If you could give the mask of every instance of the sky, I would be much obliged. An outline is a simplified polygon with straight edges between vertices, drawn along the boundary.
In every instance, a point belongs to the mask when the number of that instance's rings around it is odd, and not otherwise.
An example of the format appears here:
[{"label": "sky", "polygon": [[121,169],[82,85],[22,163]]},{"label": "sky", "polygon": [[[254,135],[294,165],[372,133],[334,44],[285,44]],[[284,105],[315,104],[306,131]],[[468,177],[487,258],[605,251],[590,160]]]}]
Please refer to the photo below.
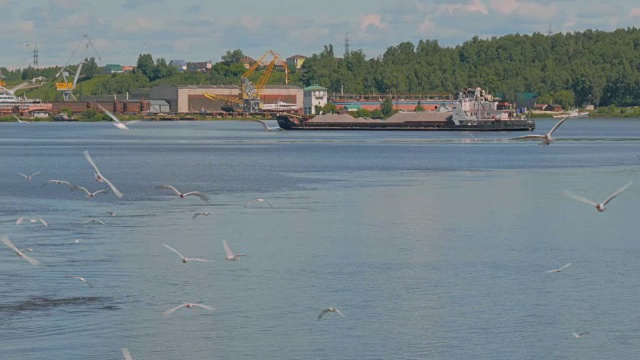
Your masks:
[{"label": "sky", "polygon": [[[517,33],[523,34],[582,31],[588,29],[607,31],[629,27],[640,27],[640,3],[636,0],[620,0],[608,2],[600,0],[456,0],[445,1],[425,0],[324,0],[320,1],[288,0],[176,1],[164,0],[0,0],[0,20],[4,28],[0,33],[0,67],[23,68],[33,63],[33,48],[38,47],[39,67],[79,63],[84,57],[95,56],[99,65],[114,64],[135,65],[139,54],[148,52],[155,58],[218,62],[227,50],[240,49],[247,55],[257,59],[271,49],[285,58],[297,54],[307,56],[322,52],[324,45],[333,44],[336,55],[341,57],[345,48],[345,37],[349,39],[350,51],[362,49],[368,58],[381,56],[388,47],[407,41],[417,44],[422,39],[437,40],[442,46],[456,46],[477,35],[482,38]],[[87,48],[82,36],[87,34],[95,49]]]}]

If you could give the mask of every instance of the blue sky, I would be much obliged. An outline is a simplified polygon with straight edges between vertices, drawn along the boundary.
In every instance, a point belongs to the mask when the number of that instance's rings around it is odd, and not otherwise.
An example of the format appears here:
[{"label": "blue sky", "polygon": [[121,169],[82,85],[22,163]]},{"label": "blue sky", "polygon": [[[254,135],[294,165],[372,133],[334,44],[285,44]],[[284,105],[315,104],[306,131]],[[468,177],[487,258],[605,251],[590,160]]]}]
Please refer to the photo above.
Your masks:
[{"label": "blue sky", "polygon": [[[225,51],[240,48],[247,55],[258,58],[270,48],[284,57],[297,54],[308,55],[322,51],[324,44],[333,44],[337,54],[343,54],[345,37],[348,32],[351,50],[362,49],[369,58],[379,56],[389,47],[404,41],[416,43],[421,39],[436,39],[443,45],[458,45],[474,36],[487,37],[515,33],[547,32],[551,23],[552,32],[568,32],[595,29],[608,31],[629,26],[640,27],[640,3],[636,0],[623,0],[607,2],[590,0],[453,0],[449,1],[367,0],[330,0],[314,1],[292,0],[258,1],[252,0],[213,1],[127,0],[0,0],[0,18],[4,26],[0,36],[0,66],[12,68],[29,66],[33,43],[38,45],[40,66],[64,65],[85,33],[91,38],[101,57],[99,64],[115,63],[134,66],[140,53],[151,53],[155,58],[182,59],[189,61],[218,61]],[[79,63],[85,49],[78,51],[70,62]],[[90,49],[86,56],[96,56]]]}]

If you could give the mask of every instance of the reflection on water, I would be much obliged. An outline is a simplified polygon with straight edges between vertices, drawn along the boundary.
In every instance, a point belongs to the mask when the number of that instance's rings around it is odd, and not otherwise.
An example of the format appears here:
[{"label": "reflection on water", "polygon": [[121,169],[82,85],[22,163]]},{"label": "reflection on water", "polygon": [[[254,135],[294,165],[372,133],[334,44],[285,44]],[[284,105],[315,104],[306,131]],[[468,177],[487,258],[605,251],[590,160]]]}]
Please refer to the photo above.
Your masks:
[{"label": "reflection on water", "polygon": [[[558,358],[633,358],[639,347],[636,312],[640,299],[638,223],[634,216],[640,196],[634,185],[610,203],[603,214],[561,195],[564,189],[596,199],[630,180],[637,182],[640,123],[624,120],[581,119],[564,124],[551,147],[540,147],[534,142],[501,141],[514,134],[473,132],[477,141],[463,143],[470,135],[446,132],[266,132],[255,122],[190,122],[133,124],[129,132],[120,132],[108,123],[37,124],[27,127],[0,123],[0,202],[0,235],[8,235],[19,248],[31,247],[41,266],[31,266],[6,249],[0,249],[0,345],[6,357],[37,359],[119,359],[124,346],[137,358],[166,359],[273,359]],[[108,193],[89,200],[65,187],[41,185],[49,179],[63,179],[95,191],[100,187],[82,154],[87,148],[102,172],[125,194],[121,200]],[[211,200],[179,198],[158,190],[157,185],[169,183],[188,191],[204,191]],[[166,318],[161,313],[186,301],[214,306],[215,312],[179,311]],[[186,255],[213,260],[208,263],[182,263],[161,244],[167,243]],[[18,217],[43,217],[49,228],[14,224]],[[223,240],[248,257],[226,262]],[[328,316],[317,322],[320,309],[337,306],[346,317]],[[536,132],[545,133],[556,121],[539,120]],[[273,206],[245,205],[253,199],[264,198]],[[31,183],[15,174],[41,172]],[[559,273],[545,273],[571,261],[573,265]],[[94,287],[89,287],[71,276],[84,276]],[[192,219],[195,212],[210,212],[214,215]],[[570,333],[591,332],[577,341]],[[83,223],[96,217],[106,225]]]}]

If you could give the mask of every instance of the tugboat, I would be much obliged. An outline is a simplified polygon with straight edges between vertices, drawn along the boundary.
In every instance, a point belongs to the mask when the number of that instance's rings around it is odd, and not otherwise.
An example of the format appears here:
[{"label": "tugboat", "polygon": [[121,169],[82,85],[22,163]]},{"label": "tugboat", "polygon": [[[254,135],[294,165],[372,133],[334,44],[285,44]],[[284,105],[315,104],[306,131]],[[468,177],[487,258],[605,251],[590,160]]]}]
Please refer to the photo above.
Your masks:
[{"label": "tugboat", "polygon": [[478,87],[460,92],[456,102],[452,109],[442,105],[437,111],[411,112],[400,112],[385,120],[365,118],[354,118],[347,114],[341,115],[329,114],[310,117],[280,113],[276,118],[280,127],[289,130],[387,130],[460,131],[531,131],[535,129],[535,122],[523,114],[519,114],[513,109],[497,110],[498,100]]}]

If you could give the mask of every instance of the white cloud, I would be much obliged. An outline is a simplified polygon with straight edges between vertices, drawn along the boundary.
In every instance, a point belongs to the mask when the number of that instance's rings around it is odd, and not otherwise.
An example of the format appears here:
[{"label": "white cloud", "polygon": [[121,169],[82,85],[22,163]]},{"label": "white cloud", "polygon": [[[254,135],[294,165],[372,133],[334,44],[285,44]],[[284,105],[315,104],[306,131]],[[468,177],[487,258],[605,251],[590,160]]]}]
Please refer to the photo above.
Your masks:
[{"label": "white cloud", "polygon": [[492,0],[491,3],[491,8],[496,11],[505,15],[511,14],[515,9],[518,5],[518,1],[516,0]]},{"label": "white cloud", "polygon": [[448,12],[446,13],[453,14],[459,12],[464,12],[469,13],[478,12],[484,15],[488,15],[488,9],[481,0],[472,0],[467,3],[447,4],[442,4],[437,6],[438,12],[441,13]]},{"label": "white cloud", "polygon": [[370,26],[380,29],[388,28],[388,24],[384,23],[380,14],[368,14],[361,16],[359,28],[362,33],[365,33]]},{"label": "white cloud", "polygon": [[640,17],[640,7],[634,7],[636,8],[632,8],[629,12],[629,16],[634,17]]},{"label": "white cloud", "polygon": [[432,21],[431,21],[429,17],[426,17],[420,24],[418,28],[421,34],[426,34],[428,30],[434,29],[433,28],[437,25]]}]

